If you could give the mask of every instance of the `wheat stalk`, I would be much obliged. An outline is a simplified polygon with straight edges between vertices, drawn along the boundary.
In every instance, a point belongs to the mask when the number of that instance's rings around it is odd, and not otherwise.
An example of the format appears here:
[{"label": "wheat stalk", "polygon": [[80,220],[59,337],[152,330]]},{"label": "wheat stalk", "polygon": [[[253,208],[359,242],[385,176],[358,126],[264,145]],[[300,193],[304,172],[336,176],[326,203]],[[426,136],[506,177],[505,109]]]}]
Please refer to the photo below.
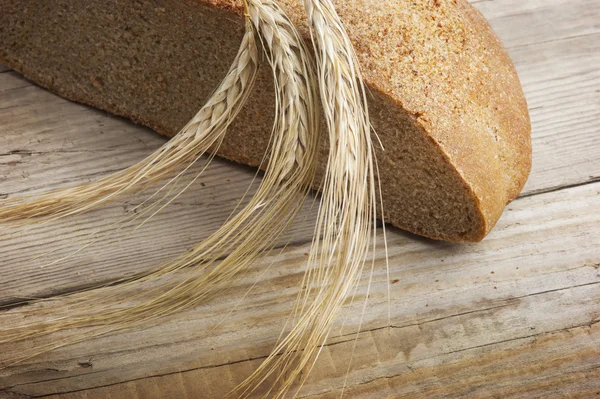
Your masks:
[{"label": "wheat stalk", "polygon": [[151,184],[162,180],[171,175],[183,165],[190,165],[212,147],[220,143],[228,127],[244,105],[253,86],[258,68],[258,51],[252,29],[247,27],[238,52],[227,74],[209,100],[175,137],[143,160],[132,166],[93,182],[74,187],[50,191],[40,196],[0,200],[0,223],[4,222],[19,221],[23,224],[39,223],[41,219],[51,220],[88,211],[122,194],[138,191]]},{"label": "wheat stalk", "polygon": [[[55,305],[50,307],[36,306],[31,312],[36,316],[42,316],[45,320],[0,330],[0,342],[12,342],[44,335],[59,331],[84,327],[86,330],[75,330],[50,344],[20,353],[13,361],[19,361],[56,348],[115,331],[131,328],[148,321],[193,307],[211,298],[229,285],[238,272],[247,268],[260,256],[271,249],[276,240],[299,212],[314,177],[318,147],[319,112],[314,69],[307,49],[293,26],[273,1],[250,0],[248,8],[249,17],[268,51],[267,58],[274,74],[276,94],[276,117],[268,163],[264,177],[256,193],[245,207],[211,236],[174,260],[162,264],[153,271],[120,281],[119,285],[65,296]],[[185,267],[188,278],[180,280],[176,272]],[[135,305],[123,307],[114,307],[126,301]]]},{"label": "wheat stalk", "polygon": [[375,189],[375,171],[369,119],[364,87],[352,45],[330,0],[304,0],[316,56],[321,100],[329,133],[330,149],[324,182],[322,200],[317,222],[317,233],[314,238],[309,256],[309,265],[316,264],[307,270],[302,285],[307,289],[300,292],[293,314],[296,321],[290,332],[280,340],[270,355],[248,379],[238,386],[233,395],[246,398],[271,375],[275,375],[275,384],[263,395],[279,398],[285,396],[297,382],[302,386],[314,364],[322,346],[328,337],[333,322],[344,302],[360,279],[368,252],[371,235],[375,233],[376,202]]},{"label": "wheat stalk", "polygon": [[[276,117],[269,163],[261,186],[245,208],[208,239],[199,244],[190,251],[150,272],[122,281],[118,286],[66,296],[52,312],[62,316],[2,331],[3,341],[13,341],[73,328],[88,327],[86,331],[78,331],[31,354],[21,355],[20,359],[95,336],[132,327],[203,303],[227,287],[236,274],[250,266],[260,255],[272,248],[273,243],[297,213],[312,179],[317,149],[318,110],[314,103],[314,76],[309,55],[297,31],[274,0],[248,0],[248,13],[253,25],[261,35],[276,82]],[[315,51],[320,95],[329,134],[330,150],[323,185],[323,196],[309,258],[309,265],[302,284],[308,288],[300,292],[292,315],[295,322],[290,332],[280,339],[271,354],[254,373],[234,390],[229,396],[247,397],[270,376],[275,375],[275,382],[263,396],[285,397],[297,382],[302,386],[330,332],[332,323],[349,294],[359,281],[366,261],[377,212],[375,197],[374,160],[365,91],[352,45],[330,0],[304,0]],[[135,305],[116,309],[108,305],[126,301]],[[179,280],[176,273],[183,268],[190,277]]]}]

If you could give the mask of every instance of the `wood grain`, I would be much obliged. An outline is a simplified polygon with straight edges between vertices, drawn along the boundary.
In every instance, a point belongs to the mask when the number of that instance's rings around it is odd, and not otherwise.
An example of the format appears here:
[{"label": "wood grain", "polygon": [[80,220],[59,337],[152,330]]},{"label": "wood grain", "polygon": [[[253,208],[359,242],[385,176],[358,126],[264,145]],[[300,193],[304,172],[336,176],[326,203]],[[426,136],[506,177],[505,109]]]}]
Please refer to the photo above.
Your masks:
[{"label": "wood grain", "polygon": [[[461,393],[460,369],[474,380],[481,380],[483,393],[487,388],[486,369],[494,369],[498,393],[514,378],[511,368],[523,368],[515,381],[535,381],[538,371],[559,378],[565,373],[533,366],[532,356],[585,366],[600,366],[600,357],[590,350],[599,338],[596,324],[600,319],[600,228],[600,182],[570,189],[534,196],[517,201],[498,227],[483,244],[455,245],[416,239],[396,234],[389,236],[391,293],[389,300],[392,328],[387,327],[387,276],[380,250],[377,255],[368,307],[348,378],[347,389],[370,398],[384,388],[411,395],[441,392],[446,395]],[[197,383],[199,397],[217,397],[242,379],[269,353],[294,299],[301,276],[308,245],[288,249],[285,254],[270,258],[246,275],[218,300],[181,315],[170,321],[136,331],[107,337],[56,351],[8,370],[0,380],[0,389],[32,396],[75,391],[111,385],[113,390],[128,389],[129,385],[114,385],[159,375],[170,381],[181,371],[202,375]],[[314,373],[301,393],[306,396],[337,392],[343,385],[366,288],[367,274],[346,314],[339,320]],[[444,376],[453,383],[446,388],[415,376],[420,369],[425,374],[454,368],[457,376]],[[26,343],[3,349],[6,357],[26,349]],[[250,295],[241,300],[250,285],[260,277],[260,282]],[[11,310],[2,316],[2,322],[8,322],[19,313]],[[534,344],[545,341],[558,352]],[[576,378],[570,388],[574,392],[581,388]],[[582,353],[565,350],[583,345]],[[396,378],[398,386],[384,383],[392,377]],[[230,315],[226,313],[237,304],[238,308]]]},{"label": "wood grain", "polygon": [[[16,296],[46,296],[107,280],[143,269],[179,254],[217,229],[237,206],[250,185],[249,196],[257,186],[251,184],[256,171],[216,158],[193,187],[134,234],[129,236],[131,229],[116,233],[64,262],[51,266],[43,267],[73,252],[89,241],[73,242],[73,238],[97,231],[107,231],[113,223],[133,214],[131,210],[155,190],[149,189],[143,193],[86,215],[47,225],[2,241],[0,267],[0,302],[10,302]],[[64,100],[31,84],[13,72],[0,74],[0,121],[5,121],[0,130],[0,196],[8,197],[17,194],[27,194],[89,181],[133,164],[164,143],[164,139],[147,129],[99,111]],[[288,236],[281,242],[294,241],[306,242],[312,236],[315,213],[307,206]],[[199,164],[190,176],[201,170]],[[0,234],[13,232],[0,230]]]},{"label": "wood grain", "polygon": [[[600,340],[599,328],[595,325],[578,327],[496,344],[483,348],[475,348],[429,360],[431,365],[405,367],[403,372],[366,381],[359,385],[351,386],[346,389],[346,397],[359,398],[373,398],[375,392],[396,392],[394,398],[437,398],[458,397],[481,398],[497,397],[530,398],[543,391],[546,398],[561,398],[570,397],[591,398],[597,396],[600,391],[600,369],[598,347]],[[211,393],[204,384],[207,372],[202,369],[184,372],[66,394],[47,396],[54,399],[107,398],[160,398],[164,397],[183,398],[197,397],[198,393]],[[298,398],[339,398],[340,390],[323,394],[299,395]],[[160,396],[158,387],[168,387],[172,396]],[[218,378],[218,371],[212,374]],[[577,386],[577,393],[572,389]]]},{"label": "wood grain", "polygon": [[517,64],[529,105],[533,129],[533,164],[532,173],[524,190],[524,195],[569,185],[583,183],[600,179],[600,147],[598,143],[598,122],[600,118],[600,69],[594,66],[600,64],[600,32],[588,37],[584,36],[559,40],[533,45],[528,45],[511,50],[511,54]]},{"label": "wood grain", "polygon": [[522,195],[550,190],[573,184],[579,184],[600,179],[600,147],[598,143],[598,122],[600,118],[600,68],[595,67],[600,64],[600,25],[597,20],[600,13],[600,2],[589,0],[570,1],[566,0],[504,0],[500,1],[482,1],[475,4],[489,20],[493,28],[501,38],[516,66],[528,101],[532,123],[533,165],[531,176],[526,185]]},{"label": "wood grain", "polygon": [[504,0],[498,1],[490,0],[472,1],[488,20],[506,47],[510,50],[519,47],[544,43],[582,36],[589,36],[600,32],[600,26],[597,19],[597,14],[600,9],[600,4],[593,0],[579,0],[575,1],[569,0]]},{"label": "wood grain", "polygon": [[[359,398],[403,397],[428,398],[465,397],[557,398],[570,397],[592,398],[600,394],[600,193],[600,24],[600,3],[594,0],[473,0],[503,40],[515,62],[529,102],[533,128],[534,166],[522,196],[509,206],[495,230],[480,244],[456,245],[425,240],[394,229],[388,232],[391,268],[389,280],[379,251],[368,306],[354,356],[350,358],[366,292],[366,281],[362,283],[355,301],[348,305],[300,397],[338,398],[344,385],[347,368],[350,363],[344,397]],[[285,321],[302,274],[315,212],[307,207],[288,238],[294,244],[281,253],[275,253],[244,276],[219,300],[145,329],[110,336],[57,351],[0,372],[0,397],[107,398],[217,398],[254,370],[271,349]],[[237,204],[255,172],[217,159],[196,185],[134,235],[119,233],[62,263],[39,268],[78,248],[71,239],[120,221],[144,196],[136,196],[73,221],[71,225],[48,225],[0,242],[0,302],[11,302],[18,296],[52,296],[139,270],[182,251],[215,229]],[[165,142],[158,135],[124,120],[66,101],[44,91],[0,66],[0,195],[7,196],[76,184],[128,166]],[[0,323],[7,323],[19,313],[15,310],[0,313]],[[24,344],[1,349],[4,357],[28,347]],[[244,294],[257,279],[258,284],[245,299]],[[52,256],[29,260],[54,249]],[[388,326],[388,302],[393,326]]]},{"label": "wood grain", "polygon": [[[496,2],[476,4],[491,15],[491,22],[495,29],[521,32],[521,39],[509,37],[507,45],[519,71],[530,106],[533,129],[533,170],[522,196],[600,180],[600,143],[597,139],[600,120],[600,55],[600,33],[578,37],[562,25],[573,25],[573,21],[559,19],[573,10],[585,16],[580,24],[587,33],[593,32],[590,15],[598,8],[587,1],[580,2],[557,1],[551,8],[547,2]],[[50,225],[25,239],[19,236],[3,243],[4,261],[0,262],[0,273],[8,278],[0,282],[0,302],[10,302],[14,296],[46,296],[91,284],[109,280],[142,269],[181,252],[216,229],[226,218],[246,189],[254,171],[218,159],[200,181],[206,186],[196,186],[134,236],[116,235],[110,242],[103,241],[69,260],[40,271],[40,267],[73,251],[73,244],[59,251],[73,226]],[[68,102],[36,87],[13,72],[0,74],[0,120],[5,121],[0,133],[0,195],[7,196],[40,191],[90,180],[132,164],[163,143],[163,139],[146,129],[92,109]],[[143,197],[139,196],[123,207],[118,205],[72,221],[84,232],[105,228],[122,217]],[[524,26],[523,17],[534,21],[527,26],[534,31],[552,26],[567,36],[535,44],[518,26]],[[293,242],[305,242],[310,239],[315,212],[306,209],[301,220],[294,225]],[[57,250],[51,258],[43,257],[33,262],[27,260]],[[86,272],[82,277],[78,265],[86,264]],[[24,265],[19,269],[14,269],[15,262]],[[546,16],[540,19],[533,17],[539,13]]]}]

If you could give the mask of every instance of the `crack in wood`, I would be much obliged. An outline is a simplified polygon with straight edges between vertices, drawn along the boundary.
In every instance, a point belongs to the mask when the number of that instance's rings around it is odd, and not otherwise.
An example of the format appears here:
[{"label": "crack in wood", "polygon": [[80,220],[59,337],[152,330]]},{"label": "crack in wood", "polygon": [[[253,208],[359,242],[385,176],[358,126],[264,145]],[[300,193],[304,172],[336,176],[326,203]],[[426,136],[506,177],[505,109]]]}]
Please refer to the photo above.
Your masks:
[{"label": "crack in wood", "polygon": [[[68,294],[77,291],[97,288],[102,286],[111,285],[117,285],[121,283],[120,281],[113,279],[106,279],[92,285],[76,285],[57,292],[39,296],[38,299],[50,299]],[[581,183],[565,185],[547,190],[540,191],[520,196],[515,201],[520,199],[554,192],[566,189],[579,187],[600,182],[600,177]],[[17,308],[28,305],[33,299],[24,300],[19,298],[15,299],[8,299],[0,300],[0,311]],[[294,249],[310,243],[313,239],[306,239],[293,241],[286,244],[277,245],[273,247],[273,252],[274,251],[284,248]],[[394,228],[390,226],[386,226],[386,229]],[[588,284],[597,284],[595,281]],[[218,259],[223,259],[226,255],[225,255]],[[6,194],[0,194],[0,197],[4,195]],[[584,265],[581,267],[585,267],[588,265]],[[536,295],[535,293],[529,295]]]},{"label": "crack in wood", "polygon": [[[599,323],[600,320],[592,320],[591,322],[543,332],[494,342],[479,345],[471,347],[454,350],[437,354],[438,355],[423,358],[412,361],[412,362],[428,360],[437,358],[449,355],[483,348],[506,343],[535,338],[546,335],[550,335],[562,332],[568,332],[580,328],[590,328],[595,324]],[[369,384],[381,380],[390,379],[398,377],[398,373],[393,375],[387,375],[378,377],[352,385],[357,386]],[[321,396],[338,391],[339,390],[331,390],[312,395],[302,396],[298,396],[298,399],[309,399],[309,398]],[[407,363],[401,363],[414,372],[419,369]],[[590,367],[591,370],[600,368],[600,366]]]},{"label": "crack in wood", "polygon": [[600,32],[594,32],[590,33],[569,36],[548,40],[540,41],[513,46],[507,47],[507,50],[513,50],[533,46],[547,44],[554,43],[576,39],[583,38],[600,35]]},{"label": "crack in wood", "polygon": [[[587,327],[591,328],[595,324],[599,323],[600,319],[593,318],[588,322],[562,328],[488,343],[454,350],[427,357],[401,363],[407,366],[411,363],[430,359],[451,354],[463,352],[509,342],[531,338],[547,334],[551,334],[563,331],[568,331],[576,328]],[[193,371],[223,367],[258,360],[263,360],[268,357],[265,355],[221,363],[208,365],[171,372],[151,375],[99,386],[89,387],[84,389],[62,392],[60,394],[76,392],[116,385],[124,383],[156,377],[160,377]],[[361,330],[359,335],[368,334],[389,328],[396,329],[401,329],[428,324],[448,319],[476,313],[484,313],[488,311],[511,306],[511,303],[507,304],[464,312],[457,313],[433,319],[402,325],[398,325],[384,326]],[[584,287],[594,285],[600,285],[600,281],[596,282],[581,284],[533,293],[521,296],[504,299],[504,301],[510,302],[523,298]],[[67,380],[73,378],[101,373],[105,370],[98,370],[72,376],[51,378],[22,384],[16,384],[3,389],[8,390],[25,385],[36,384],[61,380]],[[356,337],[357,333],[353,333],[345,334],[332,337],[330,342],[323,345],[323,347],[332,347],[346,343],[355,341],[356,338],[351,338],[339,341],[335,341],[336,339],[350,336]],[[110,354],[118,354],[132,351],[117,351]],[[32,396],[35,397],[52,396],[50,395]],[[165,345],[154,345],[151,347],[159,347]],[[66,359],[67,362],[74,359]],[[82,363],[77,361],[79,365]]]},{"label": "crack in wood", "polygon": [[[595,324],[599,323],[600,320],[591,320],[590,322],[570,326],[558,329],[492,342],[440,353],[434,356],[432,356],[405,362],[399,364],[404,365],[413,372],[418,369],[410,364],[418,361],[422,361],[454,354],[511,342],[530,339],[562,332],[568,332],[580,328],[590,328]],[[166,373],[157,374],[106,384],[74,390],[69,390],[48,394],[29,396],[23,396],[30,398],[40,398],[58,395],[67,394],[108,387],[151,378],[161,377],[194,371],[228,366],[248,362],[265,359],[267,356],[256,357],[212,365],[198,367]],[[368,384],[380,380],[393,378],[399,376],[395,374],[375,378],[352,385],[357,386]],[[32,383],[25,383],[23,384],[17,384],[0,390],[2,392],[12,393],[25,395],[13,390],[21,386],[32,384]],[[297,397],[300,399],[307,399],[337,391],[333,390],[314,395],[302,396]],[[73,377],[59,378],[36,381],[33,384],[58,380],[65,380]],[[354,339],[344,341],[326,344],[323,347],[329,347],[343,343],[354,341]],[[372,330],[365,330],[360,334],[369,332]],[[600,366],[591,368],[593,369],[600,368]],[[94,373],[85,373],[88,374],[96,374]]]},{"label": "crack in wood", "polygon": [[556,192],[569,189],[574,188],[580,187],[600,182],[600,176],[590,176],[587,180],[579,182],[572,183],[559,185],[546,188],[538,189],[525,193],[519,196],[515,201],[519,199],[531,197],[544,194]]},{"label": "crack in wood", "polygon": [[33,86],[33,83],[28,83],[28,84],[20,86],[8,88],[9,89],[2,89],[1,88],[0,93],[4,93],[5,92],[17,90],[25,88],[28,88]]}]

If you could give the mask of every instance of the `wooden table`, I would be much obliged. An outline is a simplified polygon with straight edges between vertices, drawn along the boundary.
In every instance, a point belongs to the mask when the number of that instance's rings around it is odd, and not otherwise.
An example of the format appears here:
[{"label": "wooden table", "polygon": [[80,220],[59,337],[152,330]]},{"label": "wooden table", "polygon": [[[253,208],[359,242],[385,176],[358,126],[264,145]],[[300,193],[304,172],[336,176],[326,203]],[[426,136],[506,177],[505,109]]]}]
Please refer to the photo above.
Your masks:
[{"label": "wooden table", "polygon": [[[377,253],[370,298],[353,359],[349,359],[363,304],[351,305],[337,324],[309,380],[300,393],[301,398],[338,398],[350,363],[345,396],[349,398],[521,397],[526,398],[599,397],[600,393],[600,6],[599,0],[473,0],[505,43],[517,66],[529,102],[533,126],[534,171],[521,196],[508,207],[494,231],[481,244],[459,245],[430,241],[393,229],[388,230],[390,261],[389,281],[381,253]],[[272,255],[246,275],[218,300],[143,330],[117,334],[52,352],[0,371],[0,398],[218,398],[251,372],[271,350],[289,311],[304,268],[316,210],[307,207],[292,229],[292,245]],[[194,187],[136,233],[116,232],[63,262],[51,263],[81,246],[77,238],[95,230],[101,231],[130,212],[145,197],[141,195],[63,223],[45,225],[0,241],[0,301],[10,303],[23,296],[51,297],[142,269],[180,253],[212,231],[230,214],[255,172],[217,159]],[[163,143],[164,139],[142,127],[54,96],[0,66],[0,195],[4,197],[85,182],[132,164]],[[24,347],[0,347],[0,359]],[[0,313],[0,321],[22,310],[18,307]],[[366,292],[366,274],[357,297]],[[248,286],[259,281],[247,296]],[[392,327],[388,326],[388,302]],[[391,299],[386,293],[391,282]]]}]

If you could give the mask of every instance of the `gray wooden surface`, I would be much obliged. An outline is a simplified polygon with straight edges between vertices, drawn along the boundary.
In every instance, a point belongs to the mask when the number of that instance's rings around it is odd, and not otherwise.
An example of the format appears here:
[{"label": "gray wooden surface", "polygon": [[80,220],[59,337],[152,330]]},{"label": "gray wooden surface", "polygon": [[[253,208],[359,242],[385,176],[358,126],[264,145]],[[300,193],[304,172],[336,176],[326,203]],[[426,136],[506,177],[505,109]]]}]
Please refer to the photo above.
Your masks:
[{"label": "gray wooden surface", "polygon": [[[475,0],[475,4],[490,21],[513,57],[527,95],[533,124],[534,165],[523,195],[509,206],[494,231],[480,244],[458,245],[429,241],[393,229],[389,231],[391,296],[389,300],[392,327],[388,327],[388,279],[381,253],[377,253],[368,310],[353,359],[349,358],[360,316],[360,302],[349,307],[339,321],[300,397],[338,398],[351,360],[345,398],[409,397],[414,398],[460,397],[589,398],[600,394],[600,195],[600,3],[595,0]],[[290,309],[304,266],[316,210],[307,207],[285,240],[293,243],[282,252],[276,252],[240,280],[219,300],[147,329],[113,335],[53,352],[0,371],[0,397],[109,398],[218,397],[246,377],[269,352]],[[105,229],[128,214],[145,196],[136,196],[60,225],[51,224],[9,237],[10,230],[0,230],[0,302],[10,303],[23,296],[51,296],[143,269],[187,249],[225,220],[251,181],[255,171],[216,159],[196,185],[135,234],[115,233],[62,263],[49,264],[79,247],[85,234]],[[0,66],[0,196],[9,196],[87,181],[134,163],[165,141],[156,134],[126,121],[58,98]],[[0,313],[0,324],[18,314],[18,308]],[[7,357],[27,346],[1,347]],[[260,282],[242,302],[243,293],[259,278]],[[366,276],[357,297],[366,292]]]}]

